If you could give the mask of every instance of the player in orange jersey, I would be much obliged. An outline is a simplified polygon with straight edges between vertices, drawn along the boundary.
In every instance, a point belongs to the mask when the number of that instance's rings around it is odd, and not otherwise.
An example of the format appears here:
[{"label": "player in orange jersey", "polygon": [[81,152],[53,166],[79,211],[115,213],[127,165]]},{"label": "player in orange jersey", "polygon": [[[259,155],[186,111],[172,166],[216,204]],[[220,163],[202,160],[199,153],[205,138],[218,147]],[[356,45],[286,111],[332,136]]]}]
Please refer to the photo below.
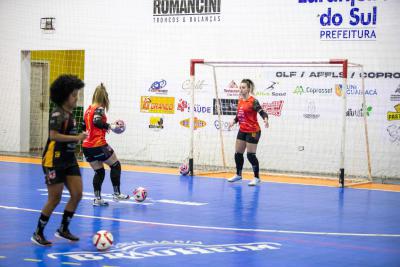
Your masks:
[{"label": "player in orange jersey", "polygon": [[93,183],[95,197],[93,204],[95,206],[105,206],[109,204],[101,197],[101,189],[105,176],[105,171],[103,163],[107,164],[110,168],[110,176],[114,191],[113,196],[114,201],[124,200],[129,198],[129,196],[121,193],[120,190],[121,165],[112,148],[107,143],[105,137],[106,133],[110,130],[114,130],[117,125],[107,123],[107,118],[105,113],[109,108],[109,100],[107,90],[101,82],[101,85],[97,86],[93,95],[92,103],[85,112],[84,117],[84,127],[88,134],[82,145],[85,157],[95,172]]},{"label": "player in orange jersey", "polygon": [[41,212],[36,229],[31,238],[32,242],[38,245],[51,247],[52,243],[46,239],[43,233],[45,227],[49,220],[50,216],[61,200],[63,189],[65,184],[70,193],[70,197],[68,202],[65,206],[61,224],[54,236],[66,239],[70,241],[77,241],[80,239],[69,232],[69,224],[82,197],[82,181],[80,171],[75,154],[76,144],[86,138],[86,133],[77,133],[76,121],[72,113],[77,104],[78,96],[78,91],[84,87],[84,82],[75,76],[69,75],[60,75],[52,84],[50,88],[50,99],[55,104],[55,108],[51,112],[49,118],[49,136],[43,153],[42,162],[42,166],[45,176],[45,182],[47,186],[48,194],[48,199]]},{"label": "player in orange jersey", "polygon": [[249,182],[248,186],[254,186],[260,183],[259,172],[259,163],[256,154],[257,145],[261,134],[261,130],[257,120],[257,112],[262,117],[266,128],[269,128],[268,115],[262,108],[257,99],[256,99],[251,95],[254,91],[254,83],[249,79],[242,79],[240,86],[240,95],[238,103],[237,112],[236,116],[229,126],[230,128],[239,121],[239,130],[236,141],[235,151],[236,175],[228,180],[230,182],[238,181],[242,179],[242,171],[244,160],[243,154],[247,148],[247,157],[252,166],[254,174],[254,178]]}]

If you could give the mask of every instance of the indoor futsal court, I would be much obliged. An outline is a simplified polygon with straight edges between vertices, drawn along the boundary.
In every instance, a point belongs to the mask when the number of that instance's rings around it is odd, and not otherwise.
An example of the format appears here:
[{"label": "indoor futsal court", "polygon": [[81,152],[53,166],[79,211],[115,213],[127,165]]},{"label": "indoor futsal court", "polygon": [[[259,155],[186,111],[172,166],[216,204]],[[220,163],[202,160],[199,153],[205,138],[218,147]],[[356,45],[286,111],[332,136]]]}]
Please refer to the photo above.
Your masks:
[{"label": "indoor futsal court", "polygon": [[[46,198],[46,190],[41,178],[42,172],[40,165],[31,163],[1,162],[3,189],[0,206],[1,222],[0,266],[197,266],[208,266],[211,261],[213,265],[230,266],[337,266],[344,264],[348,266],[399,266],[400,246],[400,211],[398,207],[400,197],[399,186],[383,190],[375,189],[357,189],[269,182],[264,182],[256,188],[248,187],[246,181],[235,184],[228,183],[225,179],[202,177],[193,177],[147,172],[123,171],[124,188],[133,188],[140,184],[149,189],[149,196],[143,203],[136,203],[131,200],[117,203],[113,202],[107,207],[92,207],[93,193],[85,188],[91,187],[91,169],[82,168],[85,192],[83,198],[74,218],[72,229],[81,237],[81,241],[72,244],[67,241],[56,239],[53,235],[61,217],[62,209],[58,207],[46,230],[46,235],[54,242],[52,248],[33,246],[29,239],[33,229],[31,221],[35,221]],[[107,229],[113,234],[115,242],[112,248],[105,252],[98,252],[92,243],[92,235],[100,229]],[[105,198],[109,198],[111,191],[105,190]],[[66,192],[61,199],[65,202],[68,197]],[[105,182],[104,187],[110,187],[110,182]]]},{"label": "indoor futsal court", "polygon": [[203,267],[207,266],[230,267],[400,267],[400,0],[56,0],[0,0],[0,267],[96,266],[101,267]]}]

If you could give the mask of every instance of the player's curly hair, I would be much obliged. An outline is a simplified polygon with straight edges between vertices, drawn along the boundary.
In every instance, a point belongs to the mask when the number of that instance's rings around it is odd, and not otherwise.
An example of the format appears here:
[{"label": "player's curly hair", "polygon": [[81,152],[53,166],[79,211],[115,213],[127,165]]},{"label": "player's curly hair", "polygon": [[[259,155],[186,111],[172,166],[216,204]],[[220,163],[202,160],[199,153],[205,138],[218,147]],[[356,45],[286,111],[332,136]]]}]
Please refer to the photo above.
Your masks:
[{"label": "player's curly hair", "polygon": [[79,90],[83,88],[84,86],[84,82],[74,75],[70,75],[64,74],[65,75],[61,75],[51,84],[50,89],[50,98],[52,102],[59,106],[62,106],[67,99],[74,90]]},{"label": "player's curly hair", "polygon": [[253,94],[254,92],[255,86],[253,81],[249,79],[244,79],[240,82],[243,83],[245,83],[250,90],[250,93]]}]

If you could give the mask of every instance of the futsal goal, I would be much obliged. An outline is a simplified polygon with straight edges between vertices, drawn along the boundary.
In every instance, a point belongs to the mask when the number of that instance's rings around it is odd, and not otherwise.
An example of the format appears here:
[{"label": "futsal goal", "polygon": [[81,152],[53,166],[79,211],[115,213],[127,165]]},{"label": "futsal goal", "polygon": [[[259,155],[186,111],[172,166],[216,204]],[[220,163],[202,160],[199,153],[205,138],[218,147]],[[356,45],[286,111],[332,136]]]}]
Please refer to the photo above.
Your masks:
[{"label": "futsal goal", "polygon": [[[257,154],[261,172],[272,173],[281,173],[311,177],[338,177],[340,185],[371,182],[371,166],[368,137],[368,123],[369,108],[365,98],[365,87],[362,65],[342,59],[315,61],[223,61],[192,59],[190,63],[191,88],[190,103],[192,107],[201,106],[207,103],[212,103],[212,111],[201,119],[195,108],[191,109],[189,148],[189,168],[192,175],[202,172],[233,172],[235,168],[234,158],[235,142],[238,129],[237,125],[230,130],[228,126],[235,116],[239,97],[239,88],[242,78],[251,79],[255,85],[254,95],[269,116],[270,127],[266,129],[259,117],[262,133],[257,149]],[[203,93],[196,89],[196,85],[200,80],[207,84],[210,93]],[[213,130],[203,130],[198,124],[203,121],[207,122]],[[350,90],[356,90],[357,94],[346,94]],[[244,167],[249,169],[250,165],[246,162]]]}]

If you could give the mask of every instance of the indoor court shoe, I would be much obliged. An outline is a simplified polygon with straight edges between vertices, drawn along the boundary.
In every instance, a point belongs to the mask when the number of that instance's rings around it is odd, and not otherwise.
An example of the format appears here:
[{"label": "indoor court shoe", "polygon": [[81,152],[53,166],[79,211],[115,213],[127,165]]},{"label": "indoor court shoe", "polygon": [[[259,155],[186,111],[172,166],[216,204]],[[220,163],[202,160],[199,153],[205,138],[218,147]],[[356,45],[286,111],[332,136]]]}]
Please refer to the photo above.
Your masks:
[{"label": "indoor court shoe", "polygon": [[68,230],[61,232],[58,228],[55,234],[56,237],[64,239],[75,242],[75,241],[79,241],[79,238],[70,233],[70,231]]},{"label": "indoor court shoe", "polygon": [[122,200],[126,200],[129,199],[129,195],[126,195],[121,193],[119,194],[113,194],[113,200],[118,202],[118,201]]},{"label": "indoor court shoe", "polygon": [[233,176],[232,178],[228,179],[228,182],[234,182],[238,181],[242,179],[242,177],[238,175]]},{"label": "indoor court shoe", "polygon": [[254,176],[253,180],[251,180],[248,184],[248,186],[255,186],[259,184],[260,183],[260,179],[255,177]]},{"label": "indoor court shoe", "polygon": [[34,244],[36,244],[40,246],[50,246],[53,244],[50,241],[46,240],[44,236],[42,235],[36,234],[38,233],[33,233],[33,237],[32,235],[31,240]]},{"label": "indoor court shoe", "polygon": [[103,199],[99,199],[95,198],[93,201],[93,206],[108,206],[108,202]]}]

